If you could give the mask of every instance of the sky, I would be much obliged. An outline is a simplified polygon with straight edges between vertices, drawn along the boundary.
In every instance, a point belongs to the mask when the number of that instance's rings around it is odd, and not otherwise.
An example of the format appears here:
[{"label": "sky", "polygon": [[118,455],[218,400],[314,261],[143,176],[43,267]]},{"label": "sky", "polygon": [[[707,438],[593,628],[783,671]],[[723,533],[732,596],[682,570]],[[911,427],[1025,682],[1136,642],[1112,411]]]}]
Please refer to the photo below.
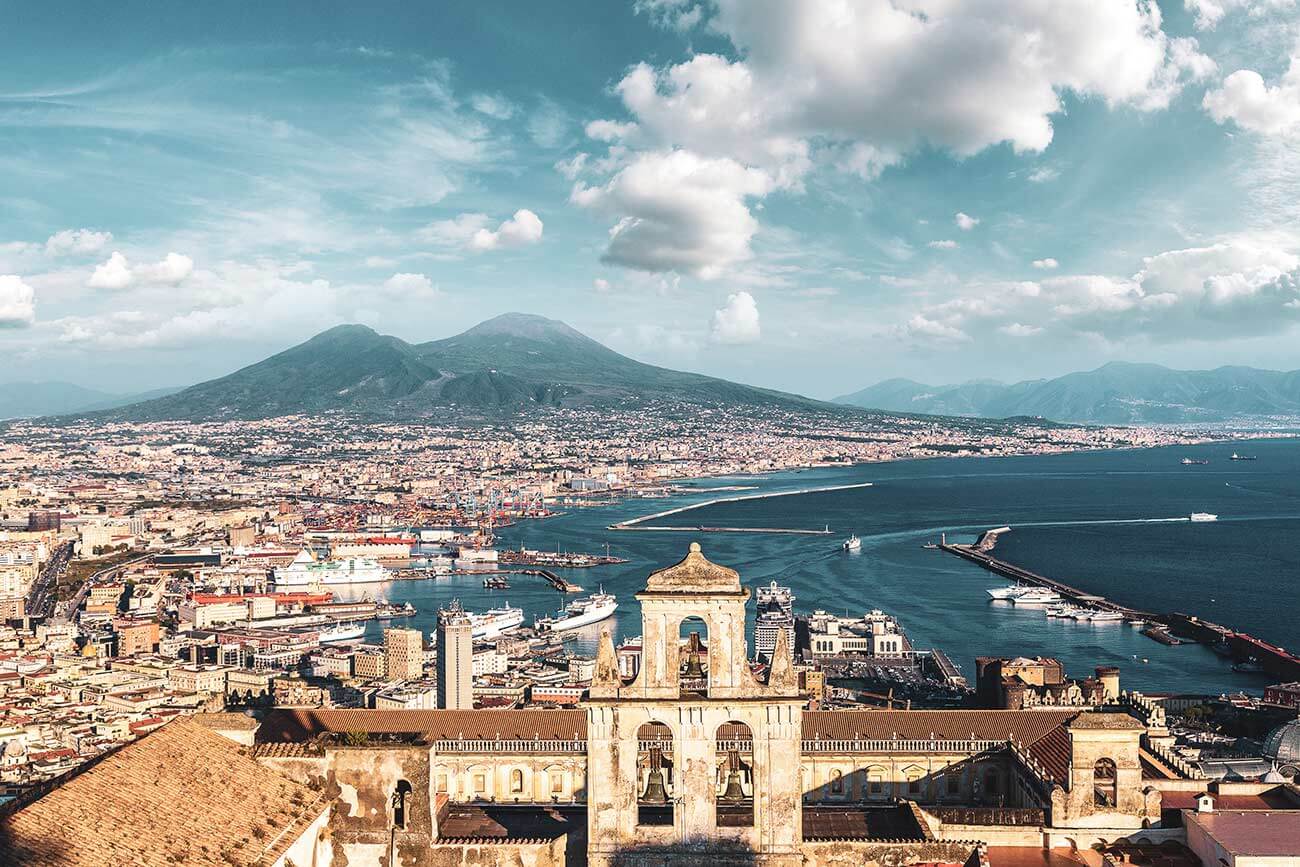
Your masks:
[{"label": "sky", "polygon": [[639,360],[827,398],[898,375],[931,383],[1046,377],[1122,359],[1201,369],[1227,364],[1300,369],[1300,0],[588,0],[163,4],[0,1],[0,382],[62,380],[123,394],[217,377],[347,321],[417,342],[447,337],[501,312],[522,311],[554,317]]}]

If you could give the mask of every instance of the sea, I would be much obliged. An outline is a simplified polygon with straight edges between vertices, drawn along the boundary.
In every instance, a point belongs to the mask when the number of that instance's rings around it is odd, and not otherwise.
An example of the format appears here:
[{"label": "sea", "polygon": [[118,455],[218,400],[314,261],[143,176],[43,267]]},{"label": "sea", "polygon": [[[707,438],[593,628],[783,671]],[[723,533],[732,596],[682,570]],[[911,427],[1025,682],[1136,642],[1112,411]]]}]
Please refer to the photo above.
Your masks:
[{"label": "sea", "polygon": [[[1188,612],[1283,646],[1300,646],[1300,438],[994,458],[939,458],[693,480],[667,499],[625,499],[590,507],[560,506],[564,513],[499,529],[499,546],[615,554],[627,564],[556,571],[591,592],[602,588],[620,600],[615,619],[580,631],[574,651],[592,653],[601,627],[613,626],[616,640],[641,634],[636,594],[651,571],[678,562],[695,540],[711,560],[735,568],[749,588],[775,581],[793,589],[797,614],[820,609],[853,617],[877,608],[897,617],[916,648],[941,648],[973,683],[976,656],[1048,655],[1062,660],[1069,676],[1088,676],[1097,665],[1119,665],[1122,687],[1147,692],[1261,692],[1267,676],[1233,672],[1228,662],[1200,645],[1164,646],[1124,623],[1093,624],[1047,618],[1042,611],[989,600],[985,589],[1006,583],[981,568],[923,544],[940,540],[970,542],[986,529],[1009,526],[997,543],[997,557],[1141,610]],[[552,612],[566,600],[538,577],[512,575],[510,590],[486,591],[479,576],[452,576],[348,589],[415,605],[418,614],[392,623],[432,632],[439,607],[455,599],[476,612],[508,602],[525,610],[528,621]],[[610,530],[619,522],[701,504],[645,523],[681,530]],[[703,531],[721,527],[826,530],[828,535]],[[852,533],[862,539],[860,550],[846,553],[841,544]],[[1218,514],[1215,522],[1190,522],[1193,511]],[[384,624],[370,623],[367,638],[378,640]],[[1256,460],[1229,460],[1234,450]],[[1183,465],[1183,457],[1208,463]]]}]

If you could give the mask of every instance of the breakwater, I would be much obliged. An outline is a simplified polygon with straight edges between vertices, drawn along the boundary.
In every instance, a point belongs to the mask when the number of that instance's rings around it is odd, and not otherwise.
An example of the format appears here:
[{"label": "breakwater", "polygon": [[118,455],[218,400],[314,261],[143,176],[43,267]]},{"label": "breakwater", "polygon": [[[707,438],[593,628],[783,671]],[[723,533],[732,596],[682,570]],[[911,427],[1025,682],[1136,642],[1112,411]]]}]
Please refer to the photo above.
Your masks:
[{"label": "breakwater", "polygon": [[748,533],[802,535],[828,535],[832,532],[828,526],[820,529],[765,527],[711,526],[704,525],[676,526],[647,523],[699,509],[722,504],[856,489],[872,487],[872,482],[807,488],[796,490],[718,498],[681,506],[647,515],[635,517],[609,525],[606,529],[614,531],[644,531],[663,532]]}]

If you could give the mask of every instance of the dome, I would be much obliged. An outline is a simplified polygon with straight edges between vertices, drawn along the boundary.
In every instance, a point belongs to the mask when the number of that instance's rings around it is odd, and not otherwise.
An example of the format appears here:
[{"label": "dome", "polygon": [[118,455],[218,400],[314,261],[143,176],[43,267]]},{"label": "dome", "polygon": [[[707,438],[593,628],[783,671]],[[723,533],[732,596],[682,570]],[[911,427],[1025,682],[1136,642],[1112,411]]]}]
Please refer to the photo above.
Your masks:
[{"label": "dome", "polygon": [[1300,765],[1300,718],[1286,723],[1272,730],[1265,738],[1263,742],[1263,755],[1281,764]]}]

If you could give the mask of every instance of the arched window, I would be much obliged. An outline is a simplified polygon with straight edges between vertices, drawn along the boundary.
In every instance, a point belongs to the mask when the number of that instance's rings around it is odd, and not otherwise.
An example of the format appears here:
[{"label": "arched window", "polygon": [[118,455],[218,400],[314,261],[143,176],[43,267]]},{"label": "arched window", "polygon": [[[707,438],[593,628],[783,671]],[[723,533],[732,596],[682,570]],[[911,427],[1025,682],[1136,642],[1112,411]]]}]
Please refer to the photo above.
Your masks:
[{"label": "arched window", "polygon": [[638,730],[637,789],[638,825],[672,825],[674,821],[673,774],[672,760],[673,752],[673,731],[665,724],[657,721],[642,724]]},{"label": "arched window", "polygon": [[513,794],[522,794],[524,790],[523,772],[519,769],[513,769],[510,775],[510,792]]},{"label": "arched window", "polygon": [[707,624],[697,616],[683,618],[679,626],[679,683],[681,692],[702,695],[708,695],[710,665],[709,660],[708,641],[709,637]]},{"label": "arched window", "polygon": [[398,829],[405,829],[407,825],[407,802],[412,792],[411,784],[406,779],[400,779],[397,783],[391,799],[394,827]]},{"label": "arched window", "polygon": [[1094,806],[1113,807],[1117,804],[1117,770],[1114,761],[1108,758],[1101,758],[1094,764],[1093,775]]},{"label": "arched window", "polygon": [[753,732],[745,722],[729,721],[719,726],[716,732],[715,764],[717,769],[715,784],[715,820],[718,827],[748,827],[754,824],[753,759]]}]

